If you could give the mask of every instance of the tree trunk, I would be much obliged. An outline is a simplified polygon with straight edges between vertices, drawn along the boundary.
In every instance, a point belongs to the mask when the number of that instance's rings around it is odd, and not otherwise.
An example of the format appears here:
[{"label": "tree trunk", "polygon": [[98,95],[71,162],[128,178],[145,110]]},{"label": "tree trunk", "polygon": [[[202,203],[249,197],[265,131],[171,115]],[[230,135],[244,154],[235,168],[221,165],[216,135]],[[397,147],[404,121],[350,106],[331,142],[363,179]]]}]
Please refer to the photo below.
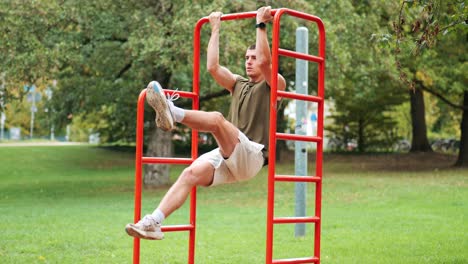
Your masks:
[{"label": "tree trunk", "polygon": [[[172,134],[171,132],[167,132],[155,127],[154,119],[155,115],[153,109],[150,108],[152,113],[151,116],[151,133],[149,139],[146,155],[150,157],[171,157],[172,151],[172,139],[171,141]],[[145,166],[143,181],[145,187],[155,187],[167,185],[170,183],[169,178],[169,165],[165,164],[149,164]],[[152,79],[159,81],[163,88],[167,88],[171,75],[167,69],[163,68],[157,68],[153,73]]]},{"label": "tree trunk", "polygon": [[[154,128],[150,136],[150,139],[148,144],[147,157],[171,157],[172,149],[171,139],[172,133],[170,132],[166,132],[158,128]],[[165,164],[149,164],[145,166],[145,170],[143,182],[146,187],[157,187],[167,185],[170,183],[169,178],[169,165]]]},{"label": "tree trunk", "polygon": [[410,90],[410,97],[411,111],[410,111],[412,122],[412,137],[411,152],[431,152],[432,150],[427,137],[427,129],[425,117],[425,110],[423,92],[420,88],[415,88],[414,90]]},{"label": "tree trunk", "polygon": [[458,157],[457,161],[454,166],[463,167],[468,167],[468,109],[468,91],[464,91],[464,98],[463,103],[464,109],[463,111],[461,124],[460,126],[461,130],[460,145]]}]

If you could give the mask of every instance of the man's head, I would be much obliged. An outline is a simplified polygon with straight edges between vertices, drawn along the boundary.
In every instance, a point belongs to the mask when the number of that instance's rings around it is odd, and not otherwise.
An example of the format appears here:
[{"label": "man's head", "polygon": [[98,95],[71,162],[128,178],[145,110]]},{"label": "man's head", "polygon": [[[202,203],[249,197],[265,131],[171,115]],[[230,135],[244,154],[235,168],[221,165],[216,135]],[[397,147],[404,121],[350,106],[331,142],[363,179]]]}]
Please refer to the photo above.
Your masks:
[{"label": "man's head", "polygon": [[254,44],[250,46],[249,46],[246,52],[245,57],[245,63],[246,73],[249,78],[253,81],[257,81],[260,76],[261,78],[261,71],[256,59],[256,45]]}]

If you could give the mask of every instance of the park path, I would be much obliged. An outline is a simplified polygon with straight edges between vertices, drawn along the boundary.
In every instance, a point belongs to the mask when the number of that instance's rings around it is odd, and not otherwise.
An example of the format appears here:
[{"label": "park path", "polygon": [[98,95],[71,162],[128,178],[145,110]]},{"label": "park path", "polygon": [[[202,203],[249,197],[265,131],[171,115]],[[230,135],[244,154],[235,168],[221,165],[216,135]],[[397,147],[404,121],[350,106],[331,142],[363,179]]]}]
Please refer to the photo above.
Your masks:
[{"label": "park path", "polygon": [[88,145],[88,143],[82,142],[29,142],[25,141],[27,142],[14,142],[4,143],[0,143],[0,147],[23,147],[42,146],[69,146],[84,145]]}]

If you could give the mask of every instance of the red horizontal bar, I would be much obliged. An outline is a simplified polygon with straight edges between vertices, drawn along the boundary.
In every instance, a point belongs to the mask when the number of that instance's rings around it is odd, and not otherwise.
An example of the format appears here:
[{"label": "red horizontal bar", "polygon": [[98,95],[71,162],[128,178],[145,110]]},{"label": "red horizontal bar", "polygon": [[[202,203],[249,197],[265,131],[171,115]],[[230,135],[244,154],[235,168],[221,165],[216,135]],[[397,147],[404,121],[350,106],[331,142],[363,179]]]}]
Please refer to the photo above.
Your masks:
[{"label": "red horizontal bar", "polygon": [[315,216],[311,217],[277,217],[273,219],[273,223],[279,224],[292,223],[315,223],[320,221],[320,218]]},{"label": "red horizontal bar", "polygon": [[281,91],[277,91],[278,98],[279,97],[283,97],[301,100],[315,102],[319,103],[323,102],[323,98],[315,96],[302,94],[295,93],[291,92]]},{"label": "red horizontal bar", "polygon": [[[305,13],[295,10],[290,9],[286,9],[286,12],[289,15],[304,19],[305,20],[313,21],[314,22],[318,24],[322,24],[322,22],[320,18],[316,16],[315,16]],[[281,9],[285,9],[286,8],[283,8]]]},{"label": "red horizontal bar", "polygon": [[309,263],[317,263],[319,260],[319,258],[315,257],[306,257],[304,258],[300,258],[282,259],[277,259],[272,261],[272,263],[277,264],[290,264]]},{"label": "red horizontal bar", "polygon": [[196,93],[184,91],[174,90],[168,89],[164,89],[164,92],[167,94],[173,94],[171,93],[179,94],[181,97],[194,99],[198,97],[198,95]]},{"label": "red horizontal bar", "polygon": [[277,139],[290,140],[294,140],[311,142],[315,142],[317,143],[322,141],[322,139],[321,137],[311,136],[300,135],[283,133],[276,133]]},{"label": "red horizontal bar", "polygon": [[[235,13],[222,15],[221,18],[222,21],[235,20],[240,19],[255,18],[257,13],[257,11],[249,11],[251,12]],[[208,17],[202,17],[197,23],[201,25],[210,21]],[[271,11],[271,15],[274,16],[277,11],[277,9],[272,9]]]},{"label": "red horizontal bar", "polygon": [[223,15],[221,16],[221,20],[223,21],[232,20],[243,19],[256,17],[256,11],[252,11],[250,12],[236,13]]},{"label": "red horizontal bar", "polygon": [[276,175],[275,178],[276,181],[295,182],[319,182],[321,181],[321,177],[311,176],[301,176],[283,175]]},{"label": "red horizontal bar", "polygon": [[190,231],[194,229],[194,226],[192,225],[171,225],[167,226],[162,226],[161,229],[164,232],[169,232],[186,231]]},{"label": "red horizontal bar", "polygon": [[176,158],[156,157],[142,157],[142,162],[148,164],[162,163],[165,164],[179,164],[190,165],[193,161],[193,159],[187,158]]},{"label": "red horizontal bar", "polygon": [[278,51],[279,54],[282,55],[291,57],[295,58],[300,59],[311,61],[319,63],[323,63],[324,62],[324,58],[311,55],[294,51],[283,49],[279,48]]}]

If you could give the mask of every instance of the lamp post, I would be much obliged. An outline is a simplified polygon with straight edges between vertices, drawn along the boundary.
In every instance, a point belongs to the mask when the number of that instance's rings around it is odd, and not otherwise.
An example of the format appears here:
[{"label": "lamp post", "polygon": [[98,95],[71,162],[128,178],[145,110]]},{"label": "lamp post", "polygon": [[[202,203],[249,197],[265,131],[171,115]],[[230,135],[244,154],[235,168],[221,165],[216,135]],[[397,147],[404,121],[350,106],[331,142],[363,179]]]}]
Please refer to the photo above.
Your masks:
[{"label": "lamp post", "polygon": [[25,86],[24,89],[29,91],[27,97],[27,99],[30,103],[31,101],[31,109],[30,107],[31,113],[30,132],[30,138],[32,141],[33,137],[34,124],[35,116],[36,111],[37,113],[37,109],[36,102],[37,102],[41,100],[41,95],[40,93],[35,91],[36,89],[35,85],[33,85],[29,87]]}]

